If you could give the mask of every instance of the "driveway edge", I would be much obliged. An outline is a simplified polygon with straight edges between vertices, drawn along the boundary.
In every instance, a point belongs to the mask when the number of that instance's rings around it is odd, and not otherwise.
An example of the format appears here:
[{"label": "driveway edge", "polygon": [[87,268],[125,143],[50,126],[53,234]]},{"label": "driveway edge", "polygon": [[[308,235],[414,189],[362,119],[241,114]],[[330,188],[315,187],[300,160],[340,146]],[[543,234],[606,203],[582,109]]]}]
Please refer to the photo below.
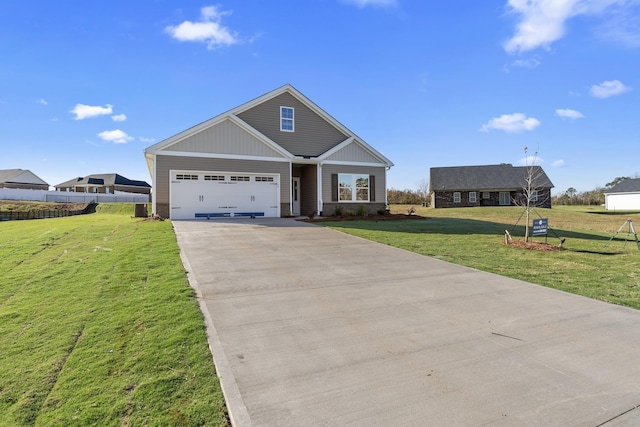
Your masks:
[{"label": "driveway edge", "polygon": [[204,318],[208,342],[217,374],[219,378],[225,402],[227,406],[229,418],[233,427],[242,427],[251,425],[251,420],[247,409],[242,398],[234,376],[229,366],[228,360],[209,312],[206,306],[198,283],[194,275],[189,261],[180,244],[180,239],[172,223],[178,244],[181,260],[186,271],[188,280],[191,286],[195,291],[199,306]]}]

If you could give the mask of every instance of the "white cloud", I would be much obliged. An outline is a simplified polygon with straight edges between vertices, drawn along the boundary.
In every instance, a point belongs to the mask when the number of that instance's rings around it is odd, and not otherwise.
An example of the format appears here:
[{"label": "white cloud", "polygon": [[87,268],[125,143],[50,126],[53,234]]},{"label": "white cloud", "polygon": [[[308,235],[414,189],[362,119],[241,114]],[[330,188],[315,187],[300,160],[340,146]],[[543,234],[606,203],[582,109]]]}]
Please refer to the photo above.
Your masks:
[{"label": "white cloud", "polygon": [[574,119],[583,118],[584,118],[584,115],[580,112],[576,110],[568,109],[556,109],[555,112],[556,115],[561,117]]},{"label": "white cloud", "polygon": [[394,6],[397,4],[397,0],[343,0],[344,3],[349,4],[355,5],[360,8],[363,8],[368,6],[381,7],[385,7]]},{"label": "white cloud", "polygon": [[142,142],[147,143],[151,143],[155,142],[155,139],[153,138],[139,137],[139,140]]},{"label": "white cloud", "polygon": [[612,81],[605,81],[599,84],[591,86],[590,93],[593,96],[597,98],[606,98],[624,93],[631,90],[631,88],[626,86],[618,80],[614,80]]},{"label": "white cloud", "polygon": [[233,11],[221,11],[215,6],[206,6],[201,9],[201,16],[199,21],[193,22],[187,20],[176,26],[168,26],[163,30],[178,41],[202,42],[206,44],[208,49],[214,49],[221,46],[229,46],[238,43],[239,40],[233,32],[228,28],[222,25],[221,21],[224,16],[230,15]]},{"label": "white cloud", "polygon": [[540,121],[534,118],[530,118],[521,113],[515,113],[513,114],[503,115],[497,118],[493,118],[486,124],[482,126],[481,131],[487,132],[492,129],[501,130],[510,133],[518,133],[524,131],[531,131],[540,125]]},{"label": "white cloud", "polygon": [[544,163],[544,160],[540,157],[536,155],[532,156],[527,156],[518,160],[517,164],[520,166],[527,166],[540,165]]},{"label": "white cloud", "polygon": [[554,167],[564,167],[565,165],[565,161],[561,159],[560,160],[556,160],[551,163],[551,166]]},{"label": "white cloud", "polygon": [[539,66],[541,62],[539,57],[538,56],[534,56],[534,57],[527,59],[520,59],[516,60],[511,63],[511,66],[515,67],[530,68],[535,68]]},{"label": "white cloud", "polygon": [[624,9],[627,5],[632,6],[635,1],[623,0],[508,0],[507,5],[508,10],[514,14],[519,15],[520,20],[516,27],[516,32],[504,45],[504,49],[509,53],[520,53],[541,47],[547,48],[554,42],[562,38],[565,33],[565,22],[578,15],[597,14],[614,5]]},{"label": "white cloud", "polygon": [[111,117],[113,121],[118,122],[122,122],[127,120],[127,118],[125,114],[117,114],[119,115],[114,115]]},{"label": "white cloud", "polygon": [[93,106],[82,104],[77,104],[69,113],[75,114],[74,120],[82,120],[86,118],[90,118],[95,117],[102,115],[108,115],[112,113],[113,106],[107,103],[105,107],[97,106]]},{"label": "white cloud", "polygon": [[44,106],[48,105],[48,102],[47,101],[43,99],[40,99],[36,101],[36,103]]},{"label": "white cloud", "polygon": [[103,140],[108,142],[112,142],[116,144],[123,144],[133,140],[134,138],[129,136],[123,130],[116,129],[116,130],[100,132],[97,136]]}]

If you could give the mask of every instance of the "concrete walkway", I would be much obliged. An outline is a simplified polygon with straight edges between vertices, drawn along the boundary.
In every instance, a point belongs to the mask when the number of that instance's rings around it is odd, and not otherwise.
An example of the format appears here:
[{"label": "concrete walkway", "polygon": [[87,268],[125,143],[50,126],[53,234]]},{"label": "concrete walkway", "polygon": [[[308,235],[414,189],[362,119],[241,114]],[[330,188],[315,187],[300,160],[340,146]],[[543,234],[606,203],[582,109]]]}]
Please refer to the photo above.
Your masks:
[{"label": "concrete walkway", "polygon": [[191,282],[198,291],[207,322],[212,350],[233,422],[237,426],[422,426],[469,426],[488,425],[521,426],[604,426],[640,425],[640,311],[620,307],[440,261],[319,227],[285,219],[226,220],[173,222]]}]

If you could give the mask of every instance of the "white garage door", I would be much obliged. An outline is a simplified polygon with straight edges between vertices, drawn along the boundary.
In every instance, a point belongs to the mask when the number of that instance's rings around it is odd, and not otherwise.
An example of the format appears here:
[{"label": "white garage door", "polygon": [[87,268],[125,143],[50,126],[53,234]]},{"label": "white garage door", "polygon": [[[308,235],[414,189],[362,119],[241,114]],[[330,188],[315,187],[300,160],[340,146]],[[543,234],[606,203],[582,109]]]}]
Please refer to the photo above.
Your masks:
[{"label": "white garage door", "polygon": [[214,172],[170,171],[170,219],[207,219],[231,217],[280,217],[279,198],[279,174],[255,174],[228,172]]}]

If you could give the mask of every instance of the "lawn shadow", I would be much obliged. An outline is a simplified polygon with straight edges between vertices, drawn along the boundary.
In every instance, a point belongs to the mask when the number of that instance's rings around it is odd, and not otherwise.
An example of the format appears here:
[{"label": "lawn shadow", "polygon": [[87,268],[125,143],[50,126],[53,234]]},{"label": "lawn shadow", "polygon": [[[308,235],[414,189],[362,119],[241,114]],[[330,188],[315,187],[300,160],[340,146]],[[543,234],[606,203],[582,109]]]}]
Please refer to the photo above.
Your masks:
[{"label": "lawn shadow", "polygon": [[[516,225],[471,219],[457,218],[446,218],[433,217],[423,220],[373,221],[356,221],[332,222],[329,226],[337,228],[351,228],[365,230],[418,234],[472,235],[488,235],[503,236],[506,230],[515,238],[524,238],[525,230],[524,225]],[[547,238],[554,240],[558,237],[564,239],[579,239],[601,241],[609,240],[611,236],[558,229],[550,229]],[[545,237],[543,236],[535,236],[534,241]],[[613,240],[622,240],[618,238]]]}]

